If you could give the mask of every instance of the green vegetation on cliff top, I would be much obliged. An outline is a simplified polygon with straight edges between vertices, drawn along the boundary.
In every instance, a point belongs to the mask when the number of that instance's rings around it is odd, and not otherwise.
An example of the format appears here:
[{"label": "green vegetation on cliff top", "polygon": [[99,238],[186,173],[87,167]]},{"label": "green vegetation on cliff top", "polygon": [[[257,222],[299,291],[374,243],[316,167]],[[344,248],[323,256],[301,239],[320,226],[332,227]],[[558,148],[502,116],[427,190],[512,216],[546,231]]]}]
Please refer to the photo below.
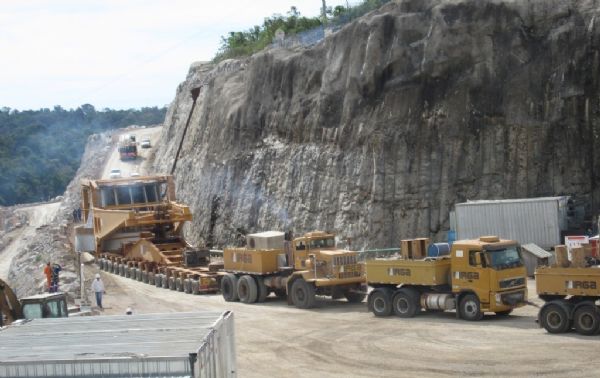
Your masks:
[{"label": "green vegetation on cliff top", "polygon": [[222,60],[247,56],[262,50],[272,44],[277,31],[282,30],[286,36],[294,35],[320,27],[325,21],[328,25],[337,26],[342,25],[371,11],[378,8],[390,0],[364,0],[353,6],[337,6],[333,8],[329,7],[326,11],[327,20],[317,17],[308,18],[302,16],[296,6],[291,8],[287,15],[275,14],[270,17],[265,18],[263,24],[255,26],[246,31],[239,31],[231,32],[226,36],[221,37],[221,45],[213,61],[218,62]]}]

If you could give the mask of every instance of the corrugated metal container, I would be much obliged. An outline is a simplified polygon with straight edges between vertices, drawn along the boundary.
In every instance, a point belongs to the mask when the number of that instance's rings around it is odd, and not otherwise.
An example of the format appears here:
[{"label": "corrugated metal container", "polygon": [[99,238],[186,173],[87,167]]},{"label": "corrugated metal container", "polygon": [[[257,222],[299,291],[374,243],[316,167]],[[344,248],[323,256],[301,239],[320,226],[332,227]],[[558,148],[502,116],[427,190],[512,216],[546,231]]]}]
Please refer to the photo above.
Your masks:
[{"label": "corrugated metal container", "polygon": [[565,230],[568,226],[567,217],[567,202],[569,197],[549,197],[525,199],[472,201],[455,205],[455,214],[457,239],[473,239],[483,235],[496,235],[502,238],[515,240],[522,244],[533,243],[547,249],[559,244],[561,240],[561,230]]},{"label": "corrugated metal container", "polygon": [[36,319],[21,325],[11,325],[0,330],[0,377],[236,377],[236,366],[233,317],[232,313],[207,312],[203,313],[180,313],[62,318],[54,319]]}]

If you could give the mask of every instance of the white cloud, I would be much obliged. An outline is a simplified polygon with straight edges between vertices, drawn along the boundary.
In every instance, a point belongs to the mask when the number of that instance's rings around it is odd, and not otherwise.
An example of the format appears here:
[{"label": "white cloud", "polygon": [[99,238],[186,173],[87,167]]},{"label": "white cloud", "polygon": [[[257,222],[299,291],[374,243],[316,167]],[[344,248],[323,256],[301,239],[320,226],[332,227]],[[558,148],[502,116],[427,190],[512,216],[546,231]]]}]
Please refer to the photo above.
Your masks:
[{"label": "white cloud", "polygon": [[[185,78],[190,64],[195,61],[210,60],[218,49],[220,37],[233,30],[243,30],[262,23],[263,18],[276,13],[285,14],[293,4],[306,16],[318,15],[322,0],[258,0],[251,2],[236,0],[224,2],[181,0],[164,1],[154,0],[52,0],[3,0],[0,16],[0,45],[2,49],[0,68],[0,105],[21,109],[33,109],[58,105],[69,108],[88,102],[99,108],[107,107],[118,108],[164,105],[173,99],[176,86]],[[347,2],[329,0],[328,5],[339,5]]]}]

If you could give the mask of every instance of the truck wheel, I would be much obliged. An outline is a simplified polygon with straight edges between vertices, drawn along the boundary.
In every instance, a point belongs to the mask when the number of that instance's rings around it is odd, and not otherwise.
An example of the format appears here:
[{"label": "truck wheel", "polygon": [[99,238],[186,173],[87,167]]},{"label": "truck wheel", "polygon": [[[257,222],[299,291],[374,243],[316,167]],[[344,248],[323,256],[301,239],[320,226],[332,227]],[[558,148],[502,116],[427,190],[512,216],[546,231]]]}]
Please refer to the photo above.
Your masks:
[{"label": "truck wheel", "polygon": [[291,290],[292,300],[294,304],[297,308],[306,309],[314,307],[315,301],[315,290],[314,286],[308,283],[303,279],[298,279],[293,282]]},{"label": "truck wheel", "polygon": [[257,289],[258,287],[257,294],[257,298],[256,302],[259,303],[265,302],[267,296],[268,296],[269,292],[265,284],[264,283],[263,277],[256,277]]},{"label": "truck wheel", "polygon": [[547,332],[552,333],[564,333],[570,328],[570,324],[566,310],[558,304],[554,303],[550,303],[545,306],[541,309],[540,318],[540,323],[544,329],[545,328]]},{"label": "truck wheel", "polygon": [[461,318],[466,320],[473,321],[477,321],[483,319],[483,314],[480,309],[480,302],[476,295],[472,294],[467,294],[461,299],[460,304],[460,314]]},{"label": "truck wheel", "polygon": [[496,315],[502,317],[507,316],[511,314],[513,310],[511,309],[508,310],[500,311],[495,312]]},{"label": "truck wheel", "polygon": [[375,316],[382,317],[390,315],[392,311],[391,290],[387,288],[376,288],[369,294],[368,299],[368,306]]},{"label": "truck wheel", "polygon": [[595,306],[591,305],[584,305],[577,309],[574,315],[573,322],[575,330],[580,334],[585,335],[593,335],[597,334],[600,329],[600,316]]},{"label": "truck wheel", "polygon": [[411,291],[400,289],[394,294],[392,301],[392,307],[395,315],[404,318],[410,318],[415,316],[419,308],[418,299]]},{"label": "truck wheel", "polygon": [[237,290],[238,280],[237,276],[228,272],[226,275],[222,277],[221,284],[221,289],[222,295],[225,301],[230,302],[236,301],[239,299]]},{"label": "truck wheel", "polygon": [[237,284],[237,288],[238,296],[241,302],[246,303],[252,303],[256,302],[257,296],[257,292],[258,290],[256,282],[252,276],[248,275],[243,275],[239,280]]},{"label": "truck wheel", "polygon": [[344,295],[348,302],[353,303],[360,303],[365,299],[366,295],[367,294],[361,293],[348,291],[344,291]]}]

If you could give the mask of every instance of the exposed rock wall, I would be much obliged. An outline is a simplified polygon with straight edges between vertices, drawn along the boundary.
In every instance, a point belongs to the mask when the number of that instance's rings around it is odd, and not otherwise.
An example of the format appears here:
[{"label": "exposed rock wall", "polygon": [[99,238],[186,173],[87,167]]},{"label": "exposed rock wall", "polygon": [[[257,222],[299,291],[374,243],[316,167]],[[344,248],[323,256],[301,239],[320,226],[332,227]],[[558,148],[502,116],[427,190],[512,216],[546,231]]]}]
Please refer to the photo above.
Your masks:
[{"label": "exposed rock wall", "polygon": [[400,238],[423,236],[443,238],[453,204],[470,199],[507,198],[575,194],[587,200],[589,212],[596,212],[600,199],[598,187],[598,144],[600,104],[599,85],[600,14],[597,1],[433,1],[411,0],[391,3],[335,33],[313,48],[298,50],[270,50],[241,61],[193,65],[186,81],[181,84],[166,117],[162,143],[156,149],[155,170],[169,172],[191,107],[190,88],[203,85],[175,171],[179,198],[192,207],[196,218],[186,234],[198,245],[211,239],[218,245],[231,243],[237,232],[292,228],[296,234],[313,229],[334,230],[344,239],[351,236],[353,248],[397,246]]}]

